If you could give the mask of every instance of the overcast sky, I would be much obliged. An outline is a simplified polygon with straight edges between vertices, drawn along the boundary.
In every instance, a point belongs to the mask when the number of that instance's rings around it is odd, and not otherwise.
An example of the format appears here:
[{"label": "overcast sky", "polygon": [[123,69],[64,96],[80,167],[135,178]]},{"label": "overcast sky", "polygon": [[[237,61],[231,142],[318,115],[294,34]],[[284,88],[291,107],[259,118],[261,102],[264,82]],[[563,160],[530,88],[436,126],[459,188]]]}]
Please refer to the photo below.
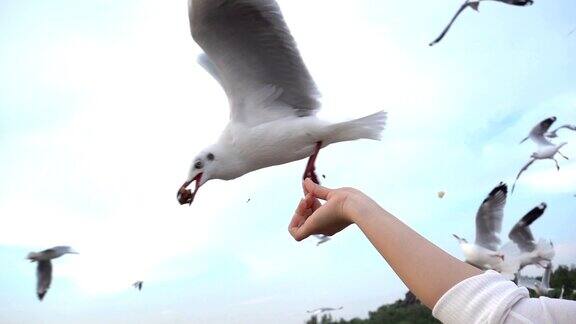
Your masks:
[{"label": "overcast sky", "polygon": [[[190,38],[186,0],[52,0],[4,0],[0,1],[0,277],[0,323],[302,323],[308,317],[305,310],[323,306],[345,306],[336,317],[366,316],[367,312],[403,296],[406,288],[354,225],[317,248],[313,238],[297,244],[289,235],[286,228],[301,194],[300,180],[306,161],[261,170],[232,181],[212,181],[203,186],[191,207],[177,205],[176,194],[196,153],[217,136],[228,120],[228,105],[222,89],[194,62],[200,50]],[[336,144],[321,151],[316,165],[328,187],[352,186],[362,190],[430,240],[459,258],[463,258],[452,232],[473,240],[475,212],[485,195],[501,181],[511,182],[534,148],[533,143],[517,144],[536,122],[555,114],[559,124],[576,122],[576,34],[568,35],[576,26],[576,2],[539,1],[525,8],[482,2],[479,13],[466,10],[443,41],[431,49],[427,44],[442,30],[461,2],[452,0],[414,2],[366,0],[280,0],[280,5],[305,60],[322,93],[322,117],[333,120],[357,117],[383,109],[390,114],[382,142],[368,140]],[[533,225],[535,236],[552,239],[556,248],[556,264],[576,263],[574,219],[576,212],[576,133],[560,133],[569,144],[562,150],[571,160],[560,160],[561,170],[557,172],[552,161],[537,162],[524,174],[506,207],[502,237],[524,213],[543,201],[548,203],[546,214]],[[52,287],[41,304],[35,296],[35,266],[24,259],[27,253],[56,245],[71,245],[81,254],[65,256],[55,261]],[[130,287],[135,280],[145,280],[141,293]],[[436,197],[439,190],[447,192],[443,200]]]}]

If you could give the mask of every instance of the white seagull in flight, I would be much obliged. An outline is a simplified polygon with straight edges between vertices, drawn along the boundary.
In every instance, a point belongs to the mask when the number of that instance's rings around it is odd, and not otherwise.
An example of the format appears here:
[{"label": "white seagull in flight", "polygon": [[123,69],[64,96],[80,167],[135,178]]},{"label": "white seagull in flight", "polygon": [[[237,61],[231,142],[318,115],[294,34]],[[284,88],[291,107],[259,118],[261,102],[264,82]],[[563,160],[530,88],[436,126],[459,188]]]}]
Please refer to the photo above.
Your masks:
[{"label": "white seagull in flight", "polygon": [[[451,27],[454,22],[459,15],[468,7],[472,8],[476,11],[478,11],[479,5],[481,1],[487,1],[485,0],[466,0],[460,7],[449,23],[438,37],[428,45],[432,46],[441,41]],[[532,5],[534,0],[492,0],[495,1],[505,3],[510,5],[523,6]]]},{"label": "white seagull in flight", "polygon": [[49,288],[52,280],[52,267],[51,260],[60,257],[65,254],[78,254],[74,251],[68,246],[58,246],[39,252],[30,252],[26,258],[32,262],[37,262],[37,296],[40,301],[43,299]]},{"label": "white seagull in flight", "polygon": [[[199,188],[210,179],[231,180],[258,169],[290,162],[310,157],[303,176],[319,182],[315,172],[315,160],[320,149],[332,143],[362,139],[379,139],[386,120],[386,113],[381,111],[366,117],[341,123],[329,123],[315,117],[320,107],[318,100],[319,92],[302,59],[275,0],[189,0],[189,14],[192,37],[207,54],[199,59],[200,63],[220,84],[227,95],[230,107],[230,120],[217,142],[205,148],[194,159],[187,179],[178,191],[177,197],[180,204],[191,204]],[[194,192],[186,188],[195,181]]]},{"label": "white seagull in flight", "polygon": [[557,154],[561,155],[564,159],[569,159],[559,151],[563,146],[567,144],[566,141],[557,145],[554,144],[547,139],[545,135],[548,131],[552,124],[556,121],[556,117],[550,117],[535,125],[527,137],[520,142],[521,144],[529,138],[536,143],[538,147],[536,152],[532,153],[531,158],[521,169],[517,175],[512,188],[513,193],[517,181],[521,174],[531,165],[537,160],[550,159],[554,161],[558,170],[560,169],[557,160],[553,157]]},{"label": "white seagull in flight", "polygon": [[545,267],[551,260],[555,253],[552,245],[549,241],[541,240],[536,244],[529,226],[545,212],[546,204],[542,203],[530,211],[518,221],[509,233],[510,242],[501,247],[499,235],[501,231],[507,195],[507,187],[505,183],[501,183],[492,190],[482,203],[476,215],[476,238],[475,243],[470,243],[466,240],[453,234],[458,240],[467,262],[482,269],[493,269],[512,280],[517,272],[526,265],[535,264]]},{"label": "white seagull in flight", "polygon": [[311,313],[313,316],[318,315],[322,313],[334,311],[343,309],[343,306],[341,306],[337,308],[325,307],[323,307],[312,310],[308,310],[307,313]]},{"label": "white seagull in flight", "polygon": [[142,289],[143,285],[143,281],[136,281],[136,282],[132,284],[132,286],[140,291]]},{"label": "white seagull in flight", "polygon": [[467,262],[482,269],[497,269],[502,262],[504,258],[503,254],[499,251],[500,239],[498,236],[501,230],[502,225],[503,213],[507,197],[507,187],[505,183],[501,183],[491,191],[482,203],[476,214],[476,238],[475,243],[470,243],[465,239],[453,234],[454,237],[458,240]]},{"label": "white seagull in flight", "polygon": [[517,222],[510,231],[508,236],[511,241],[506,244],[501,248],[501,252],[506,256],[505,260],[501,267],[501,271],[509,273],[515,273],[528,265],[534,264],[545,268],[551,261],[555,254],[553,245],[550,241],[542,239],[536,242],[530,228],[532,223],[543,215],[547,207],[546,203],[543,202],[532,209]]}]

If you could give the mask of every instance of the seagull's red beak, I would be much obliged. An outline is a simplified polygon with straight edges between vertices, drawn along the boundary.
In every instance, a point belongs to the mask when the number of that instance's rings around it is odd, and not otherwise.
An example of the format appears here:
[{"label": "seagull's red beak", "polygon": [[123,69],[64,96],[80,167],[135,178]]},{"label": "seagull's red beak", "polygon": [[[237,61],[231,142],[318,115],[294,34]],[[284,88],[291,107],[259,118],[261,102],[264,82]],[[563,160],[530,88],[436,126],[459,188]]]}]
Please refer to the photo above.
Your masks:
[{"label": "seagull's red beak", "polygon": [[[184,183],[178,191],[177,196],[178,201],[182,205],[187,204],[191,205],[192,202],[200,186],[201,176],[202,178],[202,173],[199,173],[198,175],[191,180]],[[194,192],[187,188],[193,181],[196,181],[195,186]]]}]

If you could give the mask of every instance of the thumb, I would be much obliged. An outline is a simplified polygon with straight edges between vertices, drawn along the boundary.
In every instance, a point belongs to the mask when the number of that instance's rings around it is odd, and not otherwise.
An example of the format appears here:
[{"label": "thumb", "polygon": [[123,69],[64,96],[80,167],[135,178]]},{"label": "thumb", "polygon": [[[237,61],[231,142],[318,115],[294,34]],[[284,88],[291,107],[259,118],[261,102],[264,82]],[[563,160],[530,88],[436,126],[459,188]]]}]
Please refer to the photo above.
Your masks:
[{"label": "thumb", "polygon": [[311,193],[314,197],[319,198],[325,200],[327,200],[329,195],[332,190],[317,184],[313,182],[310,178],[306,178],[303,185],[306,192]]},{"label": "thumb", "polygon": [[310,222],[307,218],[299,227],[292,227],[289,229],[290,233],[294,238],[297,241],[301,241],[307,238],[314,233],[312,231],[311,229]]}]

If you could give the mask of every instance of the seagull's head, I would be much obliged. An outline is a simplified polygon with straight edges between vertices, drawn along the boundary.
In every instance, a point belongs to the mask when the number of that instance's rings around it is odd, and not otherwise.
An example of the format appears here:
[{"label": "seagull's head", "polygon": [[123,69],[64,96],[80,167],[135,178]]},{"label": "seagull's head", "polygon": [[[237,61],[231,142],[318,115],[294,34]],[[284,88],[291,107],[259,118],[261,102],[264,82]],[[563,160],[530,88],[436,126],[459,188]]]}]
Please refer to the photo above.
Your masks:
[{"label": "seagull's head", "polygon": [[[199,188],[210,179],[213,179],[219,164],[219,159],[214,151],[215,150],[207,149],[195,157],[191,166],[187,180],[183,184],[178,191],[177,196],[178,200],[181,205],[186,204],[191,204]],[[187,189],[194,181],[194,191]]]}]

